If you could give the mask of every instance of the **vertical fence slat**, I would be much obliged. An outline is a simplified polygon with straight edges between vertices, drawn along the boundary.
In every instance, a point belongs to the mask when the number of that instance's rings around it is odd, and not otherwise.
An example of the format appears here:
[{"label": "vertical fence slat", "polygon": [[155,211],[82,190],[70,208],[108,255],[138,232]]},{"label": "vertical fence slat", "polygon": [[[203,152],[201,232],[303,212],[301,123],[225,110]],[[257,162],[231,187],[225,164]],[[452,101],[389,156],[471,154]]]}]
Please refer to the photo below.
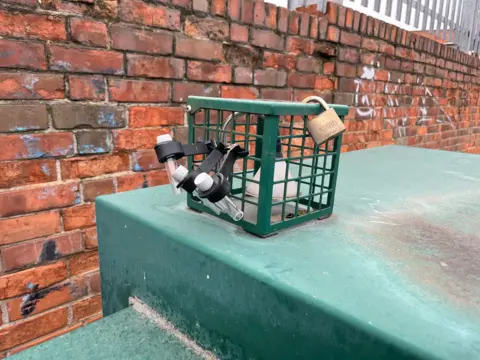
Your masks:
[{"label": "vertical fence slat", "polygon": [[444,7],[444,0],[439,0],[439,6],[436,18],[437,18],[436,32],[436,36],[439,37],[441,37],[442,24]]},{"label": "vertical fence slat", "polygon": [[412,0],[407,0],[406,5],[406,15],[405,20],[406,24],[410,25],[411,24],[411,20],[412,4]]},{"label": "vertical fence slat", "polygon": [[429,0],[426,0],[426,1],[423,14],[423,23],[422,30],[427,30],[427,25],[429,10]]},{"label": "vertical fence slat", "polygon": [[403,0],[397,0],[396,18],[399,21],[401,21],[403,6]]},{"label": "vertical fence slat", "polygon": [[374,7],[374,9],[376,12],[380,12],[380,4],[381,6],[380,1],[382,0],[375,0]]},{"label": "vertical fence slat", "polygon": [[417,29],[419,26],[420,19],[421,5],[421,0],[417,0],[415,4],[416,5],[415,10],[415,18],[414,25]]},{"label": "vertical fence slat", "polygon": [[431,15],[430,22],[430,26],[429,30],[433,31],[434,30],[435,30],[436,11],[437,7],[437,0],[433,0],[432,4]]},{"label": "vertical fence slat", "polygon": [[391,16],[392,8],[392,0],[387,0],[386,6],[386,10],[385,14],[388,16]]}]

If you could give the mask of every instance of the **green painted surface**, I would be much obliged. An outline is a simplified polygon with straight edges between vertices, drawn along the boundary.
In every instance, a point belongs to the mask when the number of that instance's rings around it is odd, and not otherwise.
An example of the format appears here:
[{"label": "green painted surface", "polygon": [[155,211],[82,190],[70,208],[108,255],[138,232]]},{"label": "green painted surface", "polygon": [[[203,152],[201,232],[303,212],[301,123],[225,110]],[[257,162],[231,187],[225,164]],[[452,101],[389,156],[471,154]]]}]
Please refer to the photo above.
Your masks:
[{"label": "green painted surface", "polygon": [[72,360],[93,359],[105,360],[132,359],[145,360],[149,359],[170,360],[195,360],[202,359],[181,344],[175,337],[159,329],[153,322],[148,320],[131,308],[119,312],[85,327],[79,329],[27,350],[11,358],[13,360],[68,359]]},{"label": "green painted surface", "polygon": [[104,313],[109,314],[128,306],[128,295],[138,296],[167,317],[181,330],[194,338],[204,347],[216,351],[223,359],[378,359],[473,359],[480,358],[480,220],[480,156],[393,146],[342,155],[334,213],[331,218],[287,230],[269,239],[259,239],[230,224],[186,209],[184,197],[173,197],[168,187],[160,187],[101,197],[97,201],[97,207]]}]

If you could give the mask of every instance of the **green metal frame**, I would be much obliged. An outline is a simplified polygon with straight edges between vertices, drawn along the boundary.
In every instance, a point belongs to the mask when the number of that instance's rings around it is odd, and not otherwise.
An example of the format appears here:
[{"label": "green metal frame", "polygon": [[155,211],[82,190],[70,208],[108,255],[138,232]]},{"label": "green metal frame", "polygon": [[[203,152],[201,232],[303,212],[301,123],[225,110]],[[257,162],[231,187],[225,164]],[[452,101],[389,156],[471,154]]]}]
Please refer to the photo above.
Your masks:
[{"label": "green metal frame", "polygon": [[[189,110],[188,118],[189,134],[189,143],[194,143],[198,137],[220,141],[227,136],[231,137],[229,143],[236,143],[251,151],[253,143],[254,151],[243,162],[241,170],[233,173],[230,179],[232,186],[232,198],[236,200],[243,211],[248,206],[257,208],[255,222],[246,219],[236,222],[226,215],[215,215],[192,195],[188,195],[187,203],[190,208],[216,216],[241,227],[248,232],[264,237],[274,234],[280,230],[312,220],[327,217],[332,214],[342,138],[342,135],[320,146],[314,144],[307,131],[307,124],[310,115],[317,115],[325,110],[318,104],[306,104],[295,102],[288,102],[210,98],[190,96],[188,100]],[[284,156],[281,160],[286,162],[285,180],[274,182],[274,175],[276,160],[276,150],[277,138],[282,142],[282,151]],[[251,182],[259,184],[258,200],[249,199],[245,191],[246,185]],[[273,199],[273,185],[285,183],[283,199]],[[297,196],[287,198],[287,182],[295,182],[297,187]],[[348,107],[341,105],[331,105],[342,120],[348,112]],[[201,156],[189,159],[188,165],[190,170],[199,165],[206,156]],[[273,206],[281,207],[280,220],[274,221],[272,215]],[[253,181],[253,176],[261,166],[260,182]],[[286,213],[287,205],[294,208],[293,213]],[[226,120],[230,116],[229,129],[225,128]],[[236,121],[239,114],[245,120]],[[254,166],[251,170],[247,165],[253,162]],[[296,175],[287,178],[289,171]]]}]

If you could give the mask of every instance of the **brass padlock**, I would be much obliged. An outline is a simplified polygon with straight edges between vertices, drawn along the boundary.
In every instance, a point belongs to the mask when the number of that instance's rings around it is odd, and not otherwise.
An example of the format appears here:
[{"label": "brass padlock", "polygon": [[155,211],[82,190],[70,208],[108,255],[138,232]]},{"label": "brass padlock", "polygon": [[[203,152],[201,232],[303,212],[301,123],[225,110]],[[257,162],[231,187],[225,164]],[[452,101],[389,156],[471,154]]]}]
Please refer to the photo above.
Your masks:
[{"label": "brass padlock", "polygon": [[320,97],[316,96],[309,96],[302,101],[302,103],[307,103],[316,102],[322,105],[326,110],[308,122],[307,127],[310,134],[314,140],[318,145],[322,144],[331,139],[343,133],[346,129],[343,123],[337,114],[334,109],[330,108],[328,104]]}]

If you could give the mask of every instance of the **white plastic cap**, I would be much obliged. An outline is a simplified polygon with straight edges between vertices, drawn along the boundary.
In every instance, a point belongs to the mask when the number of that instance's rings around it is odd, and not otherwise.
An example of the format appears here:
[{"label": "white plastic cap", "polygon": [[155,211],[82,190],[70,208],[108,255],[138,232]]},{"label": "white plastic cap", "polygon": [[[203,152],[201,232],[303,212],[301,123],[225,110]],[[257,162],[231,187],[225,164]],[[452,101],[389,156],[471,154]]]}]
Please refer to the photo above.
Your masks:
[{"label": "white plastic cap", "polygon": [[208,191],[213,186],[214,182],[213,178],[208,174],[206,173],[201,173],[196,177],[194,182],[200,191]]},{"label": "white plastic cap", "polygon": [[156,141],[157,144],[163,143],[168,141],[172,141],[172,138],[170,134],[165,134],[157,136]]},{"label": "white plastic cap", "polygon": [[173,171],[172,177],[178,182],[179,182],[183,181],[188,174],[188,169],[181,165],[180,164],[174,172]]}]

